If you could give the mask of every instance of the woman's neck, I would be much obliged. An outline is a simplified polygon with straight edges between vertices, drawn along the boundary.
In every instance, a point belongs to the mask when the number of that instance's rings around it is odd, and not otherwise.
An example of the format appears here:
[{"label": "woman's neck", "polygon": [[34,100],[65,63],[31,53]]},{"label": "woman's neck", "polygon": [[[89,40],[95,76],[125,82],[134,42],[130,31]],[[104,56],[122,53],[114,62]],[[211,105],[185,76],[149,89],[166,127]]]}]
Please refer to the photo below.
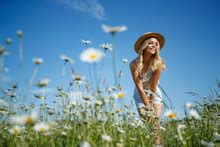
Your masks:
[{"label": "woman's neck", "polygon": [[148,65],[149,64],[152,57],[152,55],[146,54],[143,58],[143,65]]}]

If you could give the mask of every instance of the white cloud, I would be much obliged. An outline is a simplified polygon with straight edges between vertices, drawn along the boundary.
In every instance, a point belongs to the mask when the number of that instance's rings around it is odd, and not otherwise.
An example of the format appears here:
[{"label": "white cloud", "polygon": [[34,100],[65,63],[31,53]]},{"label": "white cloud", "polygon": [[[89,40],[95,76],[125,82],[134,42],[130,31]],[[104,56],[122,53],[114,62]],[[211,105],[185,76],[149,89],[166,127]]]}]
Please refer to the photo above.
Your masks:
[{"label": "white cloud", "polygon": [[101,4],[96,1],[98,0],[57,0],[58,4],[65,6],[67,8],[73,9],[75,12],[86,13],[90,14],[91,16],[97,18],[95,19],[101,20],[106,19],[105,12],[105,10]]}]

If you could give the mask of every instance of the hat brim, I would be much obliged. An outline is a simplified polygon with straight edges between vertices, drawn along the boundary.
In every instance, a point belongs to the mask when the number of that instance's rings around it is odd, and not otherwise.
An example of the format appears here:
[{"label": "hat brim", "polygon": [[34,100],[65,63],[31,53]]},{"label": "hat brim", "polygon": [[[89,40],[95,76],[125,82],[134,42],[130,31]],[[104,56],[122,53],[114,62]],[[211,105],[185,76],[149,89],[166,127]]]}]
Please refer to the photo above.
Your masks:
[{"label": "hat brim", "polygon": [[158,41],[160,45],[160,49],[162,49],[162,47],[163,47],[165,42],[165,38],[161,34],[152,32],[149,32],[144,34],[140,37],[139,38],[136,42],[134,46],[135,51],[138,53],[139,53],[140,48],[142,44],[146,39],[151,38],[156,38]]}]

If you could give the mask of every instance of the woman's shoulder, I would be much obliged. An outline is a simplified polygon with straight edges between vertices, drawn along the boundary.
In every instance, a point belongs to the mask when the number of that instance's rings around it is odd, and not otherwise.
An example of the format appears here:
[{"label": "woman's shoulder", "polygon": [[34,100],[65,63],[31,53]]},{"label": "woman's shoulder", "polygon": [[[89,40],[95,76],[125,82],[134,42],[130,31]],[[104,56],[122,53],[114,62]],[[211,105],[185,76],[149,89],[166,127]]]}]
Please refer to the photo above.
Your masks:
[{"label": "woman's shoulder", "polygon": [[132,68],[136,67],[138,58],[133,59],[130,63],[130,68]]},{"label": "woman's shoulder", "polygon": [[157,65],[158,63],[158,68],[161,69],[165,69],[165,65],[166,67],[165,63],[164,58],[163,60],[160,56],[158,61]]}]

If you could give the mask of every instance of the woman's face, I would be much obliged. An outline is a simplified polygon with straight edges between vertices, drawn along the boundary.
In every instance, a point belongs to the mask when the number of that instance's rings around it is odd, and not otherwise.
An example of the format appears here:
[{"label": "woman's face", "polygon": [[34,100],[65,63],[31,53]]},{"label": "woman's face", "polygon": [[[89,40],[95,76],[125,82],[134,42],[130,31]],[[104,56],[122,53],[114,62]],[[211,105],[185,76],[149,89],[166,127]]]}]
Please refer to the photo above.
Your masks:
[{"label": "woman's face", "polygon": [[159,43],[157,39],[155,38],[151,38],[148,40],[147,49],[146,47],[146,52],[151,54],[154,55],[159,47]]}]

